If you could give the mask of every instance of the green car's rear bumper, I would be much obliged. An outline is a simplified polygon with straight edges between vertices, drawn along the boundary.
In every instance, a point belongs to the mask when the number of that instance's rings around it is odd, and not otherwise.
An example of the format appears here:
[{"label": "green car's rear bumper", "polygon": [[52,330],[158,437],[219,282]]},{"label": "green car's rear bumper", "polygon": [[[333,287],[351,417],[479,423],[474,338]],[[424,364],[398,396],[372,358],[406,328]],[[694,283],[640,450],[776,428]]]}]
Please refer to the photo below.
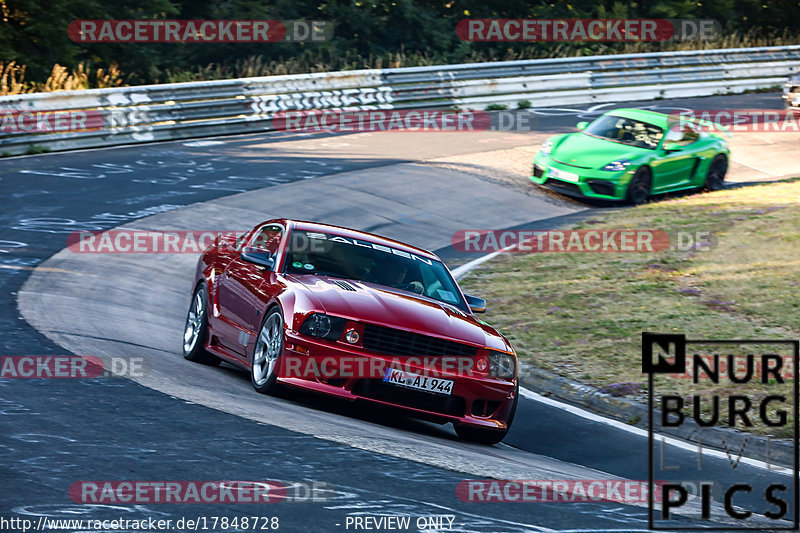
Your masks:
[{"label": "green car's rear bumper", "polygon": [[624,171],[616,172],[603,171],[596,169],[587,169],[561,163],[548,156],[543,156],[538,152],[534,159],[531,180],[536,183],[566,195],[610,200],[625,200],[628,185],[636,169],[630,167]]}]

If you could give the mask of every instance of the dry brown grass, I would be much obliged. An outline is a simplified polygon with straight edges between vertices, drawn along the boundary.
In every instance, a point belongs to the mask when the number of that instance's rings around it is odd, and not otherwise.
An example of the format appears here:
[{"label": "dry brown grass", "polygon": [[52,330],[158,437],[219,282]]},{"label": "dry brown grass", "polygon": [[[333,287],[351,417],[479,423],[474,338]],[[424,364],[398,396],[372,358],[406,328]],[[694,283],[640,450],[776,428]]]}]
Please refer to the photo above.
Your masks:
[{"label": "dry brown grass", "polygon": [[98,68],[91,74],[84,63],[79,63],[76,69],[71,70],[58,64],[54,65],[50,75],[42,84],[25,80],[26,66],[12,61],[8,63],[0,63],[0,95],[9,95],[40,92],[48,92],[78,90],[93,88],[103,88],[121,86],[123,82],[122,74],[117,66],[113,64],[106,70],[102,68]]}]

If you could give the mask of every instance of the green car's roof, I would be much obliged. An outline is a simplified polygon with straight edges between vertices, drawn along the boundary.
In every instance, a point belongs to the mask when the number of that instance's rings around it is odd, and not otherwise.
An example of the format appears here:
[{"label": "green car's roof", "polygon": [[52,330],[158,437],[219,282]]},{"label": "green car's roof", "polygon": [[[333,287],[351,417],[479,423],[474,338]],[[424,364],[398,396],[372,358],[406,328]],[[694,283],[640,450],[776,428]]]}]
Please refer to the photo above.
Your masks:
[{"label": "green car's roof", "polygon": [[652,111],[646,110],[626,108],[617,109],[606,112],[605,115],[610,115],[637,120],[649,123],[662,128],[666,128],[668,124],[668,119],[669,115]]}]

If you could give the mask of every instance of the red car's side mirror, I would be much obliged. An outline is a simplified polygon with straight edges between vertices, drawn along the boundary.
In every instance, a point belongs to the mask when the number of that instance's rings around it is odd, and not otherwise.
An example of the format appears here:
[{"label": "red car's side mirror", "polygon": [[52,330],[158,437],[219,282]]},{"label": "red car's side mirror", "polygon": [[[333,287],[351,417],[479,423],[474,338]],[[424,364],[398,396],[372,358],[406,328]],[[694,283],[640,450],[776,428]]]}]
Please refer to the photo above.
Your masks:
[{"label": "red car's side mirror", "polygon": [[242,251],[240,255],[241,260],[244,261],[259,265],[271,271],[275,265],[275,261],[269,252],[255,248],[249,247],[245,247]]}]

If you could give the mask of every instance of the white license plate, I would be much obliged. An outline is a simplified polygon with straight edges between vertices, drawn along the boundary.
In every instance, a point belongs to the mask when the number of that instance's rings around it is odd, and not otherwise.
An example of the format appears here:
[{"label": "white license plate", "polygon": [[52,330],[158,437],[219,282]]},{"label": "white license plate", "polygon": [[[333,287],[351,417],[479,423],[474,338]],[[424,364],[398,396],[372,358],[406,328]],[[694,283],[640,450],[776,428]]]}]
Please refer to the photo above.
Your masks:
[{"label": "white license plate", "polygon": [[450,380],[421,375],[391,368],[388,368],[384,375],[383,381],[394,384],[419,390],[448,395],[452,394],[452,389],[454,382]]},{"label": "white license plate", "polygon": [[579,176],[573,173],[567,172],[551,167],[549,169],[551,177],[567,181],[574,182],[579,182]]}]

